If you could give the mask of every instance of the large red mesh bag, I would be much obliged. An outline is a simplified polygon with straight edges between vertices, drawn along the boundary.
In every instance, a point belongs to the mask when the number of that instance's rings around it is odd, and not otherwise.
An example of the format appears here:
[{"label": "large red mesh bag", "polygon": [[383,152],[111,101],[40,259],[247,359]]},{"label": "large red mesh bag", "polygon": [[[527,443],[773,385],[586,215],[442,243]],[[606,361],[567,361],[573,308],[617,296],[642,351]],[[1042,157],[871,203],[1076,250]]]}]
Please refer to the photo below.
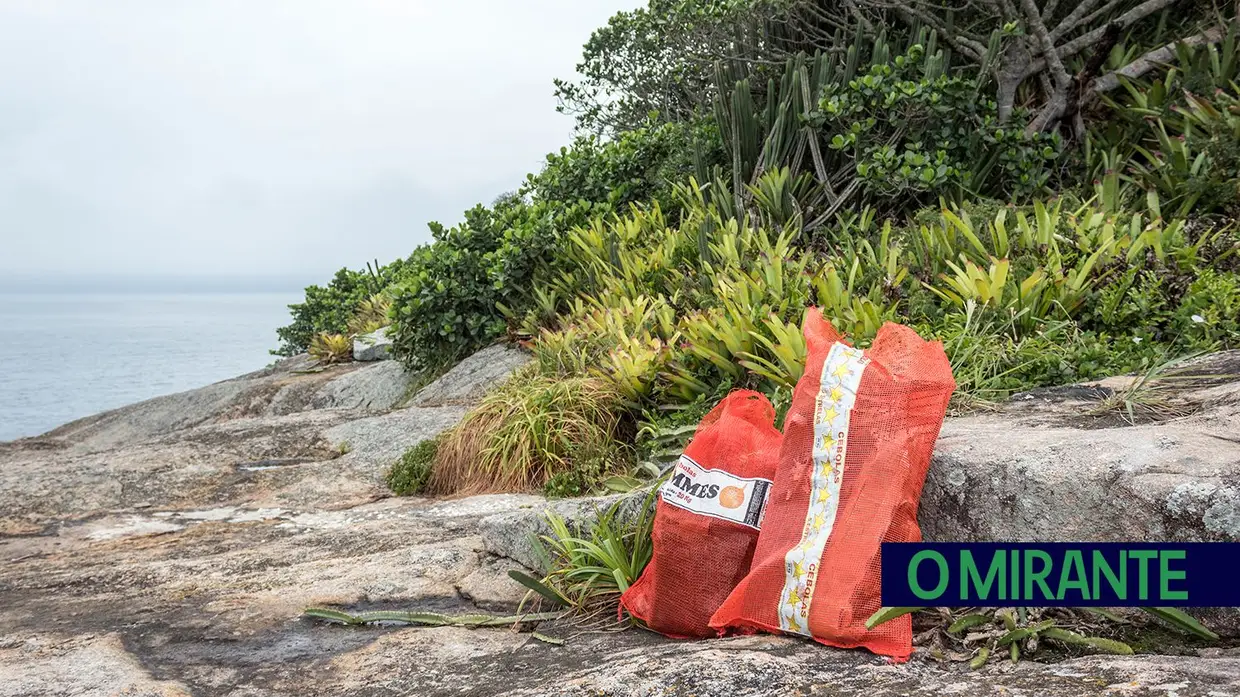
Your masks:
[{"label": "large red mesh bag", "polygon": [[908,542],[921,540],[916,515],[932,452],[955,384],[941,343],[923,341],[913,330],[889,322],[880,329],[870,349],[863,351],[848,346],[817,309],[806,313],[803,329],[808,349],[807,367],[796,387],[786,420],[780,459],[751,570],[713,616],[709,625],[721,631],[769,631],[808,636],[822,643],[843,648],[861,647],[903,661],[911,654],[911,619],[907,615],[867,631],[865,621],[880,608],[880,545],[884,542]]},{"label": "large red mesh bag", "polygon": [[672,638],[690,638],[716,635],[707,623],[715,611],[749,569],[770,485],[778,460],[782,436],[774,424],[774,409],[764,395],[741,389],[728,395],[702,420],[667,482],[660,489],[653,528],[653,556],[640,578],[621,596],[621,607],[652,629]]}]

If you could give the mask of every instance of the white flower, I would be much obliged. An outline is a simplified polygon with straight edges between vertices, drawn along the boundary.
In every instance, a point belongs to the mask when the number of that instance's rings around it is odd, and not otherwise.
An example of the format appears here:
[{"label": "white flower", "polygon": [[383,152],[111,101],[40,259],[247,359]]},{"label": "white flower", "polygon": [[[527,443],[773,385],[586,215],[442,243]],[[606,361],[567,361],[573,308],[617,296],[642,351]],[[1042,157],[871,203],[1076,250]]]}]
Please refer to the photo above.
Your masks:
[{"label": "white flower", "polygon": [[1141,343],[1142,339],[1141,337],[1133,337],[1133,339],[1132,340],[1134,344],[1138,344]]},{"label": "white flower", "polygon": [[1197,314],[1193,314],[1190,319],[1195,323],[1203,323],[1206,321],[1204,317]]}]

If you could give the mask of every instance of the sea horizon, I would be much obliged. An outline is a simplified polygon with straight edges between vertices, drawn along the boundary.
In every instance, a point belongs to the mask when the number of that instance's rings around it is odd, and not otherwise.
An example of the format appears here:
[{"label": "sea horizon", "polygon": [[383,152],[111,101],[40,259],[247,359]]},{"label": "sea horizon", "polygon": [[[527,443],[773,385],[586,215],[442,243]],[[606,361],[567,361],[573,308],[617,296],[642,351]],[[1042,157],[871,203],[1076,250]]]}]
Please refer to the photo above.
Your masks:
[{"label": "sea horizon", "polygon": [[214,284],[195,279],[160,289],[148,279],[104,288],[97,282],[88,289],[0,286],[0,326],[6,327],[0,345],[0,442],[39,435],[66,423],[151,398],[195,388],[263,368],[278,358],[269,352],[279,345],[275,329],[289,322],[288,305],[303,298],[299,287],[260,290],[262,282],[247,284],[217,277]]}]

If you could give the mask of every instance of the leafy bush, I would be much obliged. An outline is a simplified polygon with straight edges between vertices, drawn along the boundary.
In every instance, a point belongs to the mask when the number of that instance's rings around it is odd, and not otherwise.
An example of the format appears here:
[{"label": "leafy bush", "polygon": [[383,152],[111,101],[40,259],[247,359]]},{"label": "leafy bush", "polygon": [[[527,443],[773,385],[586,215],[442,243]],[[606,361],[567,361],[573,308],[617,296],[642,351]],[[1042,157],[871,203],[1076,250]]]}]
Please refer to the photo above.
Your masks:
[{"label": "leafy bush", "polygon": [[648,200],[693,165],[688,142],[692,138],[706,143],[712,137],[707,127],[670,124],[631,131],[616,140],[601,142],[589,137],[578,138],[573,147],[548,156],[548,164],[539,175],[531,175],[516,196],[503,198],[491,209],[479,206],[467,212],[464,223],[449,229],[433,224],[434,244],[417,250],[407,262],[403,280],[389,291],[393,297],[395,355],[416,371],[442,367],[487,344],[533,309],[549,305],[541,314],[554,316],[565,296],[539,297],[540,288],[559,274],[569,230],[609,211],[621,209],[632,202]]},{"label": "leafy bush", "polygon": [[392,465],[385,477],[386,485],[395,493],[402,496],[418,494],[424,491],[432,473],[433,463],[438,450],[438,439],[427,439],[420,442],[406,450],[397,462]]},{"label": "leafy bush", "polygon": [[[1131,370],[1163,354],[1232,344],[1238,339],[1230,315],[1237,276],[1227,260],[1239,250],[1234,228],[1214,229],[1150,215],[1111,210],[1097,201],[1070,207],[1066,199],[1024,208],[991,205],[944,208],[918,217],[908,226],[877,225],[870,214],[842,217],[833,232],[820,234],[813,251],[796,247],[794,226],[777,235],[763,222],[773,217],[770,198],[755,199],[759,211],[734,217],[723,183],[678,188],[682,222],[670,225],[657,204],[575,229],[558,292],[582,289],[554,328],[544,329],[531,344],[537,358],[547,369],[607,379],[634,413],[695,402],[722,384],[760,388],[772,394],[797,382],[806,355],[798,324],[805,306],[816,304],[842,329],[864,346],[885,320],[901,321],[945,342],[963,392],[982,399],[998,399],[1014,391]],[[755,185],[784,176],[770,171]]]},{"label": "leafy bush", "polygon": [[1146,162],[1133,162],[1132,169],[1144,185],[1157,191],[1176,205],[1178,213],[1240,210],[1240,87],[1233,82],[1230,94],[1220,90],[1210,97],[1187,96],[1188,106],[1176,109],[1176,117],[1156,121],[1152,128],[1159,149],[1152,151],[1137,147],[1137,152]]},{"label": "leafy bush", "polygon": [[904,207],[929,193],[931,200],[944,193],[959,197],[965,192],[995,196],[1008,195],[1025,198],[1046,189],[1062,148],[1057,134],[1025,133],[1025,115],[1018,113],[1004,123],[1000,121],[997,102],[982,93],[982,77],[949,76],[923,65],[924,48],[918,43],[890,62],[877,63],[855,78],[826,85],[811,122],[824,133],[830,149],[846,153],[855,163],[855,173],[872,196],[889,199],[898,198]]},{"label": "leafy bush", "polygon": [[596,487],[603,476],[626,467],[630,458],[622,446],[620,394],[606,382],[593,377],[544,374],[530,369],[515,375],[489,395],[440,441],[428,490],[436,494],[467,494],[545,489],[551,494],[582,494]]},{"label": "leafy bush", "polygon": [[404,272],[404,262],[399,260],[383,267],[370,266],[364,271],[355,271],[345,268],[340,269],[326,287],[314,285],[305,288],[305,301],[288,306],[294,320],[288,325],[277,329],[277,334],[283,344],[277,349],[272,351],[273,355],[292,356],[307,350],[313,337],[322,332],[337,334],[350,332],[349,324],[363,302],[380,292]]},{"label": "leafy bush", "polygon": [[1179,216],[1240,210],[1240,105],[1239,23],[1231,22],[1219,46],[1176,46],[1176,65],[1155,79],[1121,80],[1122,92],[1104,100],[1109,108],[1108,118],[1096,124],[1089,135],[1091,148],[1109,155],[1094,162],[1093,177],[1100,177],[1099,166],[1122,171],[1124,178],[1145,190],[1157,192],[1164,206]]}]

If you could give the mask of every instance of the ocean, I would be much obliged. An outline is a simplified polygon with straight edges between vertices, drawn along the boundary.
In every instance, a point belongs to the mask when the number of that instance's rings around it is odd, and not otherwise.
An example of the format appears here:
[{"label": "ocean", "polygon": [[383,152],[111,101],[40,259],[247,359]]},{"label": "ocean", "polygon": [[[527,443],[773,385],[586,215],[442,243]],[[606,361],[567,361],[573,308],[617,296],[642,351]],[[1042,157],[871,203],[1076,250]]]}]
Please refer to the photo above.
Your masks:
[{"label": "ocean", "polygon": [[274,329],[289,322],[288,304],[302,300],[300,292],[226,293],[24,293],[0,292],[0,441],[41,434],[71,420],[160,395],[186,390],[260,369],[276,359],[268,353],[279,344]]}]

